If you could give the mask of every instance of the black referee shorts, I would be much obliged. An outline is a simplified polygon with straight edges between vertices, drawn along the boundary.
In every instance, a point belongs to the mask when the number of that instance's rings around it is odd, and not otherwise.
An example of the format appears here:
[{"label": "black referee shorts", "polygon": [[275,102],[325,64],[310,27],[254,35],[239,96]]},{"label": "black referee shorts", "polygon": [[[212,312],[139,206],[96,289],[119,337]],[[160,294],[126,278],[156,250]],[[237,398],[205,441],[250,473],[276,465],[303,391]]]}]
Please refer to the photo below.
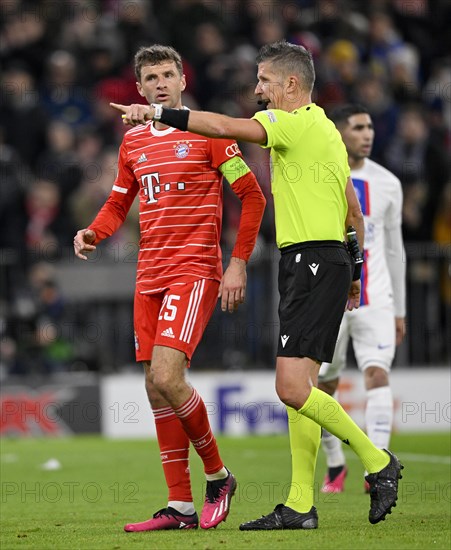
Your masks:
[{"label": "black referee shorts", "polygon": [[277,355],[283,357],[307,357],[320,362],[331,362],[333,357],[340,324],[343,316],[352,279],[353,268],[350,256],[344,244],[338,241],[312,241],[288,246],[282,249],[279,267],[279,278],[278,282],[280,297],[279,311],[280,329]]}]

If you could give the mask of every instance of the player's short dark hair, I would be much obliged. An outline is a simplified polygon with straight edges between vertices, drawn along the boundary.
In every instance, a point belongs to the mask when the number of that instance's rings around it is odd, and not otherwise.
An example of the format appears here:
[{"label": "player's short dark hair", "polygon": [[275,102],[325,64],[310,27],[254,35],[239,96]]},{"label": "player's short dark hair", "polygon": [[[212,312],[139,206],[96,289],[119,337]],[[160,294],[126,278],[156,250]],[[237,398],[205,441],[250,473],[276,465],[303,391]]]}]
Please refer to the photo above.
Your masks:
[{"label": "player's short dark hair", "polygon": [[269,61],[275,65],[284,75],[293,74],[299,75],[301,79],[304,88],[310,92],[312,91],[315,80],[315,71],[311,53],[303,46],[290,43],[284,40],[281,40],[270,44],[264,45],[260,50],[257,56],[257,65],[265,61]]},{"label": "player's short dark hair", "polygon": [[134,67],[136,78],[139,83],[141,80],[141,70],[144,65],[158,65],[170,61],[174,62],[180,75],[183,75],[183,69],[182,60],[180,55],[173,47],[157,44],[146,47],[141,47],[136,54],[134,60]]},{"label": "player's short dark hair", "polygon": [[348,104],[338,107],[331,111],[329,117],[335,124],[337,126],[348,122],[348,120],[351,116],[359,114],[370,114],[368,110],[365,106],[355,103],[357,104]]}]

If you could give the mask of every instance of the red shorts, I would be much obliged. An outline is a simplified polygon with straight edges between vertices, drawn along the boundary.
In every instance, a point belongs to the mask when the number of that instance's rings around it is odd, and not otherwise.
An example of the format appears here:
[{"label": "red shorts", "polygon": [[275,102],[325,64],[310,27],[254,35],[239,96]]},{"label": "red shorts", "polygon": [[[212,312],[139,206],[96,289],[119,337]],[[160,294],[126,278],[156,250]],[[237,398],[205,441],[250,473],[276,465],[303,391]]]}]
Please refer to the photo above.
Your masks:
[{"label": "red shorts", "polygon": [[151,361],[154,344],[177,349],[185,353],[189,361],[199,342],[215,308],[218,297],[219,281],[207,279],[201,279],[193,282],[168,287],[164,292],[152,294],[142,294],[136,291],[134,302],[134,324],[136,361]]}]

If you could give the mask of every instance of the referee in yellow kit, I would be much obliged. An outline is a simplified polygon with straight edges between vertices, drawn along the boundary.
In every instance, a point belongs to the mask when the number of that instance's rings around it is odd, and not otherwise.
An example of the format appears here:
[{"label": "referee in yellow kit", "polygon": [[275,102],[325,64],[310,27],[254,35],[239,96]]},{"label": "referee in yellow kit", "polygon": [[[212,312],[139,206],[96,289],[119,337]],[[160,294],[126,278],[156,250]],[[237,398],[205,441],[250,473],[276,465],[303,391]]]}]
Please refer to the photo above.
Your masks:
[{"label": "referee in yellow kit", "polygon": [[360,265],[353,263],[349,248],[356,259],[360,249],[355,245],[346,247],[343,242],[347,226],[355,226],[359,246],[363,248],[363,219],[350,177],[346,150],[339,133],[320,107],[311,102],[315,73],[311,54],[301,46],[281,41],[262,47],[257,57],[258,79],[255,93],[267,110],[259,112],[251,119],[239,119],[213,113],[164,108],[160,105],[112,105],[122,112],[125,124],[138,125],[152,119],[167,125],[210,137],[229,138],[252,142],[271,149],[271,182],[275,208],[276,238],[281,254],[279,273],[280,304],[279,308],[280,330],[276,369],[276,389],[279,397],[287,407],[292,461],[292,480],[291,489],[285,504],[279,504],[269,515],[240,525],[241,530],[312,529],[318,527],[318,516],[313,500],[314,475],[322,427],[348,444],[359,457],[368,473],[366,478],[370,486],[370,504],[369,521],[374,524],[384,519],[396,504],[402,466],[396,456],[386,450],[378,449],[333,398],[316,388],[319,367],[323,361],[331,362],[341,320],[346,306],[351,309],[360,305]]}]

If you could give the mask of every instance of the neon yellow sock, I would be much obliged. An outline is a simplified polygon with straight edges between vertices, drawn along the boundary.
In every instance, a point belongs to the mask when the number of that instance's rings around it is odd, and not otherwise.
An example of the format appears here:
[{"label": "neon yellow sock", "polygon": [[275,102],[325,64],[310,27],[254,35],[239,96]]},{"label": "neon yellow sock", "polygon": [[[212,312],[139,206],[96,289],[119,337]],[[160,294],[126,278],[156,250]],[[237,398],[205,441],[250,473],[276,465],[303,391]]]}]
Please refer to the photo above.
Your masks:
[{"label": "neon yellow sock", "polygon": [[304,405],[300,410],[301,413],[314,421],[331,433],[350,446],[354,452],[358,455],[368,473],[374,473],[379,471],[387,465],[390,459],[388,454],[374,445],[364,432],[360,429],[337,401],[324,392],[314,387]]},{"label": "neon yellow sock", "polygon": [[287,406],[290,445],[292,460],[292,477],[290,491],[285,505],[301,513],[305,513],[309,511],[313,505],[314,497],[314,484],[316,461],[321,438],[321,427],[317,424],[293,408]]}]

